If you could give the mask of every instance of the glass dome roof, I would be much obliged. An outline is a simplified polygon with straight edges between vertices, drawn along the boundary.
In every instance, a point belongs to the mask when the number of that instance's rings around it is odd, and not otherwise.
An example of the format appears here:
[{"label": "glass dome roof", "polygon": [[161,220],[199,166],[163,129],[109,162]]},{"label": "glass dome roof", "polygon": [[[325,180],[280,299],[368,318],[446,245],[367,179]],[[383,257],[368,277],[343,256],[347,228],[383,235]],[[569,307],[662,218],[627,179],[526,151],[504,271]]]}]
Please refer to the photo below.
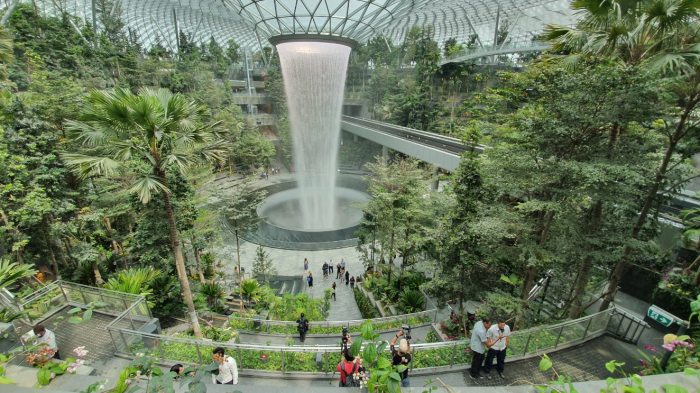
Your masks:
[{"label": "glass dome roof", "polygon": [[[568,0],[176,0],[114,0],[120,6],[123,22],[137,34],[146,48],[160,40],[165,47],[175,48],[175,24],[196,42],[208,41],[212,34],[221,45],[231,39],[256,51],[271,37],[289,34],[322,34],[349,38],[362,42],[375,35],[382,35],[400,43],[412,27],[433,25],[438,43],[454,36],[459,42],[466,41],[471,34],[477,34],[484,45],[492,43],[497,19],[501,21],[508,20],[511,40],[528,41],[548,23],[571,24],[574,19]],[[65,5],[66,10],[90,21],[92,16],[92,0],[68,0],[59,2]],[[48,14],[61,15],[54,1],[36,2]]]}]

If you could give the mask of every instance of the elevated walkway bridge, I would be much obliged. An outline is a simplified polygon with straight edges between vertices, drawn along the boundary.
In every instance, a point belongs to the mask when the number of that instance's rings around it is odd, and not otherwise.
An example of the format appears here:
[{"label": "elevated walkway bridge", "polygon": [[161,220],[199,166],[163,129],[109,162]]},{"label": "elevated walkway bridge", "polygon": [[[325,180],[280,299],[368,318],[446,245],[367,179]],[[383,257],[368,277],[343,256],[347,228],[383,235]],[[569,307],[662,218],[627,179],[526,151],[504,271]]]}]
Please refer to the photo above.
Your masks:
[{"label": "elevated walkway bridge", "polygon": [[[383,157],[387,157],[389,148],[411,156],[449,171],[454,171],[459,165],[462,153],[466,152],[467,148],[460,139],[455,138],[386,123],[378,121],[347,116],[342,116],[341,129],[348,132],[379,144],[383,146]],[[485,146],[480,144],[475,151],[482,153]]]},{"label": "elevated walkway bridge", "polygon": [[458,63],[470,60],[486,57],[517,53],[522,53],[545,50],[549,48],[547,44],[539,42],[532,42],[528,43],[503,44],[495,46],[493,45],[488,45],[470,50],[466,50],[450,58],[445,59],[438,64],[442,66],[449,63]]}]

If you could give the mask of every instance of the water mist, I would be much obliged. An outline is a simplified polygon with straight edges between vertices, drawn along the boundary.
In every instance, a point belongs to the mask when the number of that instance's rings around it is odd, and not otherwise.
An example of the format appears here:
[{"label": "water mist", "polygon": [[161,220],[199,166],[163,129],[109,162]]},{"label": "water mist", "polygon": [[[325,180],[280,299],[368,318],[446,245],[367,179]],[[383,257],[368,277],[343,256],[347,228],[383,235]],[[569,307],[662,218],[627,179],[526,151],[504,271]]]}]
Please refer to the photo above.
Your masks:
[{"label": "water mist", "polygon": [[333,228],[337,223],[336,189],[337,157],[340,140],[340,125],[347,65],[351,49],[347,46],[338,44],[318,42],[289,42],[277,44],[283,74],[292,132],[294,150],[293,159],[298,178],[298,185],[300,196],[299,204],[303,219],[299,227],[307,229],[324,229]]}]

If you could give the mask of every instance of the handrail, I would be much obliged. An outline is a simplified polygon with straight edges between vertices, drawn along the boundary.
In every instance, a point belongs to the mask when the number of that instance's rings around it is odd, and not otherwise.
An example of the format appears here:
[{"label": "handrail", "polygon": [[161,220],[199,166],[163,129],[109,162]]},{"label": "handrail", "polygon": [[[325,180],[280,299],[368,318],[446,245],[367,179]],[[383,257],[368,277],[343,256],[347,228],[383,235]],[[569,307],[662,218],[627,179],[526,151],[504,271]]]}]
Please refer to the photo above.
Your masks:
[{"label": "handrail", "polygon": [[[236,349],[269,350],[284,350],[294,352],[320,352],[330,349],[338,349],[338,345],[293,346],[273,345],[243,344],[236,344],[221,342],[208,341],[147,333],[124,328],[120,328],[110,327],[110,330],[114,330],[129,334],[160,340],[166,342],[177,342],[194,345],[213,346],[218,346]],[[520,331],[513,332],[511,338],[529,335],[546,331],[554,330],[569,326],[581,324],[582,322],[591,321],[597,317],[605,315],[612,315],[619,310],[613,307],[603,311],[578,319],[553,325],[544,326]],[[424,349],[429,349],[469,344],[470,339],[434,343],[412,344],[411,347],[417,350]]]},{"label": "handrail", "polygon": [[[394,316],[378,318],[371,318],[372,323],[380,323],[403,319],[407,319],[413,317],[426,316],[430,313],[434,313],[437,309],[431,309],[415,313],[398,315]],[[253,318],[249,318],[239,317],[231,315],[228,320],[242,320],[250,322],[257,322],[274,325],[297,325],[296,321],[268,320],[257,320]],[[334,321],[310,321],[310,324],[321,324],[342,326],[359,325],[366,322],[365,318],[360,320]]]}]

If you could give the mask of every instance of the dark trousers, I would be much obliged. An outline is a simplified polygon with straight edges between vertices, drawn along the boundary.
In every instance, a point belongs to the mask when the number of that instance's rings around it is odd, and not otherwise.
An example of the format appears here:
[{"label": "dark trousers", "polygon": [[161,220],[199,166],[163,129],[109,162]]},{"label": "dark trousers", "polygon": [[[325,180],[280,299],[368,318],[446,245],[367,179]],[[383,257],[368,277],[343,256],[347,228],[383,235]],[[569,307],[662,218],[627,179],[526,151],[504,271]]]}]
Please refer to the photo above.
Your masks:
[{"label": "dark trousers", "polygon": [[340,278],[341,273],[339,268],[336,274],[336,279]]},{"label": "dark trousers", "polygon": [[333,300],[336,300],[336,293],[334,292],[332,292],[332,296]]},{"label": "dark trousers", "polygon": [[216,384],[229,384],[233,385],[233,380],[230,381],[226,383],[222,383],[217,380],[216,379]]},{"label": "dark trousers", "polygon": [[53,358],[56,359],[61,360],[60,354],[58,350],[54,353],[54,354]]},{"label": "dark trousers", "polygon": [[329,272],[332,273],[333,273],[333,266],[329,266]]},{"label": "dark trousers", "polygon": [[305,340],[307,332],[306,330],[302,330],[304,331],[300,331],[300,341],[303,343]]},{"label": "dark trousers", "polygon": [[498,372],[502,374],[504,371],[504,363],[506,355],[507,348],[502,349],[504,350],[500,350],[489,349],[483,369],[486,374],[490,373],[493,365],[493,360],[495,356],[497,363],[496,368]]},{"label": "dark trousers", "polygon": [[485,354],[472,351],[473,357],[472,363],[471,364],[470,375],[473,377],[478,377],[484,361],[484,355]]}]

